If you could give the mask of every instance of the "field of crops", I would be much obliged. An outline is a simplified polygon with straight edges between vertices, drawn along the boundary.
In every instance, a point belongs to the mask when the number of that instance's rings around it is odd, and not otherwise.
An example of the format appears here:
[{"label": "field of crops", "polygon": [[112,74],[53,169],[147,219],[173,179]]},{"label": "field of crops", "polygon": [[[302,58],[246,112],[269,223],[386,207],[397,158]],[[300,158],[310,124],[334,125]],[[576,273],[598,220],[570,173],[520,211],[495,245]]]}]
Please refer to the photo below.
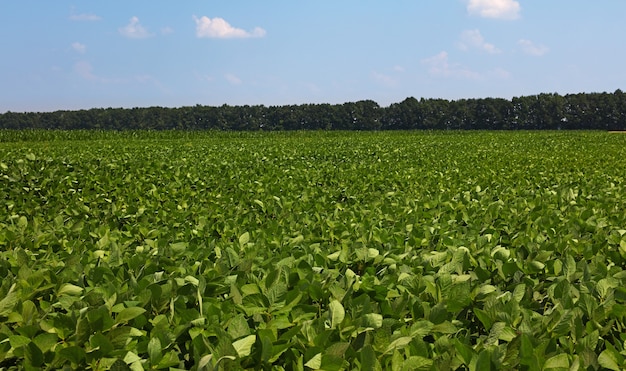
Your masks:
[{"label": "field of crops", "polygon": [[305,132],[277,133],[103,132],[3,132],[0,138],[0,369],[191,370],[330,370],[351,369],[374,370],[520,369],[535,370],[621,369],[626,368],[626,136],[601,132]]}]

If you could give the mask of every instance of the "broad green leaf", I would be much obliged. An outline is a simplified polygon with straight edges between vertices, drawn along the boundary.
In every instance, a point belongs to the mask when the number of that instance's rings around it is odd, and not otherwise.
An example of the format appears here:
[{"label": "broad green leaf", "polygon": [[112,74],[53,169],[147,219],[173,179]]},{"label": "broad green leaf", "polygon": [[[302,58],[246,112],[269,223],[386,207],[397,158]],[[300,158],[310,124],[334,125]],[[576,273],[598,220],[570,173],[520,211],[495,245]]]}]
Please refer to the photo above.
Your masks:
[{"label": "broad green leaf", "polygon": [[31,341],[31,339],[27,337],[19,335],[13,335],[9,336],[9,341],[12,348],[19,348],[28,345]]},{"label": "broad green leaf", "polygon": [[570,364],[568,355],[563,353],[552,357],[546,360],[546,361],[543,367],[544,370],[557,369],[562,369],[569,370]]},{"label": "broad green leaf", "polygon": [[63,358],[68,360],[74,364],[80,364],[85,358],[86,354],[84,349],[80,347],[76,346],[72,346],[60,349],[56,353]]},{"label": "broad green leaf", "polygon": [[130,364],[141,361],[141,357],[138,356],[135,352],[129,351],[128,351],[123,359],[126,364]]},{"label": "broad green leaf", "polygon": [[110,370],[111,371],[129,371],[131,370],[128,366],[123,360],[119,359],[118,359],[111,365]]},{"label": "broad green leaf", "polygon": [[154,337],[149,341],[148,346],[148,348],[147,348],[150,361],[151,365],[156,365],[160,362],[163,357],[161,343],[158,337]]},{"label": "broad green leaf", "polygon": [[236,339],[250,334],[250,329],[246,317],[242,314],[236,316],[231,319],[227,329],[228,334],[233,338]]},{"label": "broad green leaf", "polygon": [[170,248],[171,248],[174,254],[180,254],[184,252],[188,247],[188,243],[186,242],[176,242],[178,243],[174,243],[170,244]]},{"label": "broad green leaf", "polygon": [[380,369],[380,365],[375,352],[371,345],[367,344],[369,345],[364,346],[360,351],[361,370],[367,370],[372,371]]},{"label": "broad green leaf", "polygon": [[78,286],[68,283],[62,285],[59,289],[57,293],[58,296],[64,295],[77,296],[81,295],[84,289]]},{"label": "broad green leaf", "polygon": [[339,301],[335,300],[331,300],[329,304],[330,318],[330,328],[336,328],[344,320],[345,316],[345,310],[343,306]]},{"label": "broad green leaf", "polygon": [[36,336],[33,341],[42,352],[46,352],[50,350],[58,341],[58,337],[56,333],[43,333]]},{"label": "broad green leaf", "polygon": [[487,349],[483,349],[479,354],[477,360],[474,370],[477,371],[489,370],[493,370],[491,359],[492,357],[492,353],[491,351]]},{"label": "broad green leaf", "polygon": [[485,311],[479,308],[473,308],[473,312],[483,325],[484,329],[487,330],[491,329],[493,322],[494,319]]},{"label": "broad green leaf", "polygon": [[34,367],[41,367],[45,361],[44,356],[42,352],[35,343],[31,342],[24,349],[24,354],[26,365]]},{"label": "broad green leaf", "polygon": [[304,366],[314,370],[317,370],[321,368],[322,362],[322,353],[318,353],[315,355],[309,360],[304,364]]},{"label": "broad green leaf", "polygon": [[242,246],[247,245],[250,240],[250,236],[249,232],[244,232],[244,233],[240,235],[238,240],[241,247]]},{"label": "broad green leaf", "polygon": [[185,279],[185,281],[190,283],[195,286],[199,286],[200,282],[198,279],[192,276],[186,276]]},{"label": "broad green leaf", "polygon": [[232,344],[236,351],[239,357],[245,357],[249,355],[250,355],[252,347],[254,344],[256,340],[256,335],[250,335],[246,337],[236,341]]},{"label": "broad green leaf", "polygon": [[379,314],[375,313],[370,313],[365,315],[364,316],[364,325],[365,327],[369,327],[375,329],[382,327],[383,321],[383,316]]},{"label": "broad green leaf", "polygon": [[13,283],[4,298],[0,300],[0,315],[5,317],[9,315],[19,300],[19,296],[15,289],[17,284]]},{"label": "broad green leaf", "polygon": [[434,363],[432,359],[427,358],[419,356],[412,356],[405,360],[403,367],[403,370],[409,371],[416,370],[430,370]]},{"label": "broad green leaf", "polygon": [[211,362],[212,358],[212,354],[208,354],[203,356],[198,363],[198,370],[204,370]]},{"label": "broad green leaf", "polygon": [[380,255],[380,251],[378,249],[370,248],[368,250],[368,257],[369,259],[373,259],[379,256]]},{"label": "broad green leaf", "polygon": [[128,308],[124,308],[116,317],[116,323],[128,322],[129,321],[141,315],[147,311],[143,308],[139,307],[132,307]]},{"label": "broad green leaf", "polygon": [[90,345],[94,348],[98,348],[103,356],[106,356],[114,350],[114,347],[110,340],[104,335],[102,333],[98,333],[93,335],[90,339]]},{"label": "broad green leaf", "polygon": [[399,349],[403,348],[409,344],[413,339],[412,337],[404,336],[406,337],[401,337],[397,339],[396,339],[389,344],[383,354],[387,354],[395,350],[395,349]]},{"label": "broad green leaf", "polygon": [[520,303],[524,296],[526,291],[526,285],[522,283],[515,286],[515,288],[513,292],[513,300],[518,303]]},{"label": "broad green leaf", "polygon": [[342,251],[337,251],[333,253],[328,255],[327,258],[330,260],[335,261],[339,259],[341,252]]},{"label": "broad green leaf", "polygon": [[622,370],[624,365],[623,362],[624,358],[612,347],[606,347],[608,348],[601,352],[598,358],[598,363],[603,367],[610,370]]}]

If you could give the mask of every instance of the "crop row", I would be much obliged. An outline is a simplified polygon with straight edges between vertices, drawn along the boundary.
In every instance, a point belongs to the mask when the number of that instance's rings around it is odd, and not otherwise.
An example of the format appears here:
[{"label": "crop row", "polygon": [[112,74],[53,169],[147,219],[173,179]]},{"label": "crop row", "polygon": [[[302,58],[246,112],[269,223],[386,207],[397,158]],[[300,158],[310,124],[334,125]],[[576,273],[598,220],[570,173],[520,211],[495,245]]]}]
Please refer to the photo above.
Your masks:
[{"label": "crop row", "polygon": [[599,132],[347,133],[309,132],[237,135],[207,133],[158,135],[138,132],[131,138],[106,139],[102,134],[76,140],[46,140],[47,132],[38,140],[0,144],[0,364],[0,368],[49,369],[267,369],[286,370],[393,369],[623,369],[626,334],[626,137]]}]

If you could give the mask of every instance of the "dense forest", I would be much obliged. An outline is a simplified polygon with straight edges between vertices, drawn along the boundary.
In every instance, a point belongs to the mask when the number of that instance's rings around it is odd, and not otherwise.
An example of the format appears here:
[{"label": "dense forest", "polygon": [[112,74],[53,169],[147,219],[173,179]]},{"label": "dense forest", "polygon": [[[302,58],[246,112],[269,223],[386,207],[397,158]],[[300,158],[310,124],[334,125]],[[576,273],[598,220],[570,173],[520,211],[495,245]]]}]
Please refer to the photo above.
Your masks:
[{"label": "dense forest", "polygon": [[373,130],[394,130],[423,129],[446,130],[576,130],[580,129],[605,130],[626,130],[626,94],[619,89],[612,93],[586,93],[562,95],[556,94],[545,94],[517,97],[511,99],[491,98],[453,100],[408,98],[401,102],[383,108],[376,102],[369,100],[339,104],[311,104],[276,106],[253,105],[235,106],[223,105],[218,107],[197,105],[189,107],[173,108],[156,107],[124,109],[120,108],[97,108],[89,110],[21,113],[7,112],[0,115],[0,129],[82,129],[133,130],[140,129],[163,130],[171,129],[186,130]]}]

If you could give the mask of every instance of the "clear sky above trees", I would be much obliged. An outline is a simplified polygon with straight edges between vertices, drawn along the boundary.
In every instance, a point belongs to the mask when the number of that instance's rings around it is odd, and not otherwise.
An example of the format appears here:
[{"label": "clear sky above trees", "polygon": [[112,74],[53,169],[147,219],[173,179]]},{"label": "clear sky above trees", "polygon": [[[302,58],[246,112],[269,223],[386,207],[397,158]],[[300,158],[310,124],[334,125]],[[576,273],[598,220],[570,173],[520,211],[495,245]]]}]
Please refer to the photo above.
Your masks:
[{"label": "clear sky above trees", "polygon": [[365,1],[361,0],[331,1],[186,1],[138,0],[130,2],[112,1],[24,1],[4,1],[0,6],[0,27],[2,51],[0,62],[0,111],[45,111],[99,107],[222,105],[277,105],[311,103],[335,103],[371,99],[385,106],[410,96],[449,99],[491,97],[507,98],[542,93],[612,92],[625,87],[626,33],[626,1],[610,0],[594,3],[582,0],[531,1],[527,0]]}]

